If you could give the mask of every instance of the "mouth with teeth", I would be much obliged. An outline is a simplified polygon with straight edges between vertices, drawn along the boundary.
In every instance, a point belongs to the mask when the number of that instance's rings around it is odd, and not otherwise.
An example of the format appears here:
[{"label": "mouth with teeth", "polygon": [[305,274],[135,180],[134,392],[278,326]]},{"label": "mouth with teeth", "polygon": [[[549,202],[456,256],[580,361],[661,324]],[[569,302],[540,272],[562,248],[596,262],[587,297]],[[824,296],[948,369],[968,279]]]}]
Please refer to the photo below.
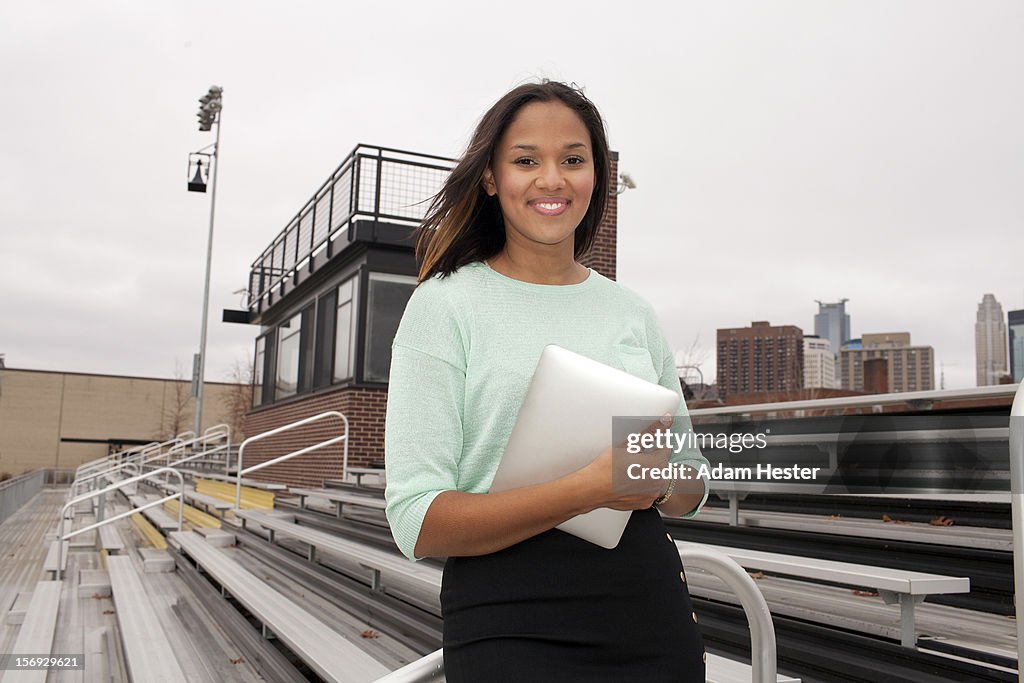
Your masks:
[{"label": "mouth with teeth", "polygon": [[530,201],[529,204],[534,210],[542,215],[549,216],[556,216],[562,214],[568,208],[570,201],[564,198],[543,198]]}]

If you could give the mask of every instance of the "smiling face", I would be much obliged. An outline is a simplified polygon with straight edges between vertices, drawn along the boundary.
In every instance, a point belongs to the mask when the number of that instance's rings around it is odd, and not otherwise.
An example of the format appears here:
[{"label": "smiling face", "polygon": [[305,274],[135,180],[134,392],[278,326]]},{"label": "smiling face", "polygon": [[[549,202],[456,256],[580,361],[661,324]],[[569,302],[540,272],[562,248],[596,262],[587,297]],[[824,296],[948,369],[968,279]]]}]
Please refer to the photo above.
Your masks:
[{"label": "smiling face", "polygon": [[547,253],[552,249],[567,250],[571,260],[574,246],[574,231],[587,213],[595,185],[595,171],[589,131],[579,116],[559,101],[529,103],[521,108],[498,142],[490,166],[484,174],[483,186],[489,196],[497,195],[504,218],[507,248]]}]

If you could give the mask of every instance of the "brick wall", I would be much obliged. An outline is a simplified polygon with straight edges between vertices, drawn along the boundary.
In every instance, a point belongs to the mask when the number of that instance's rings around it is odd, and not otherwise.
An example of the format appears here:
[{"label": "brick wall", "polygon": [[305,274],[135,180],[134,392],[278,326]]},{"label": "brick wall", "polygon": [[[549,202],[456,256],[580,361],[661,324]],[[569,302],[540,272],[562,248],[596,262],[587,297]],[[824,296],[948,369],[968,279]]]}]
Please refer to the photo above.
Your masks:
[{"label": "brick wall", "polygon": [[597,237],[592,249],[581,258],[581,263],[594,269],[610,279],[616,279],[617,219],[617,202],[618,196],[615,191],[617,184],[617,155],[613,154],[610,162],[611,192],[607,201],[606,212]]},{"label": "brick wall", "polygon": [[[249,413],[246,418],[246,434],[255,435],[327,411],[340,411],[349,421],[350,438],[348,460],[350,466],[367,467],[384,458],[383,444],[386,391],[382,389],[345,388]],[[250,478],[293,485],[320,487],[325,479],[342,479],[343,447],[339,443],[251,473]],[[246,446],[244,468],[343,434],[342,422],[336,418],[328,418]]]}]

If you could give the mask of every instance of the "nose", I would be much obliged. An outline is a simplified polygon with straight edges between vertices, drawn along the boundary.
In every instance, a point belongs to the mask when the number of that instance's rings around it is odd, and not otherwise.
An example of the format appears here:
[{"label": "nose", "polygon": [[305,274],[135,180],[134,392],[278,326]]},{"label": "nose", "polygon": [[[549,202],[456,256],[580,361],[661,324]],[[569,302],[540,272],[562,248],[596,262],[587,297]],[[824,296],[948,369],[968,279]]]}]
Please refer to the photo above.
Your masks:
[{"label": "nose", "polygon": [[544,163],[540,169],[538,176],[535,182],[540,189],[549,190],[560,189],[564,184],[564,178],[561,167],[558,163]]}]

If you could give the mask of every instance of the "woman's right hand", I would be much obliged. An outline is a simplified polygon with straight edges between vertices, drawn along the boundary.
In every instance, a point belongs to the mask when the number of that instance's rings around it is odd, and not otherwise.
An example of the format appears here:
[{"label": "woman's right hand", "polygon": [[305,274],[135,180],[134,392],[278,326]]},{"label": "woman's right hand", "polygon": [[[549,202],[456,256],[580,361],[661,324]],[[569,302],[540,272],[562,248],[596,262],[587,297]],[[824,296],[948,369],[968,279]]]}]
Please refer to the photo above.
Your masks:
[{"label": "woman's right hand", "polygon": [[[665,468],[671,453],[670,449],[652,450],[633,455],[627,453],[623,444],[605,449],[596,459],[576,473],[580,479],[580,487],[590,509],[605,507],[617,510],[636,510],[647,509],[662,495],[669,484],[668,480],[646,477],[635,479],[628,476],[629,465],[634,464],[649,468]],[[657,429],[664,429],[672,424],[672,417],[668,415],[651,423],[644,431],[653,433]]]}]

